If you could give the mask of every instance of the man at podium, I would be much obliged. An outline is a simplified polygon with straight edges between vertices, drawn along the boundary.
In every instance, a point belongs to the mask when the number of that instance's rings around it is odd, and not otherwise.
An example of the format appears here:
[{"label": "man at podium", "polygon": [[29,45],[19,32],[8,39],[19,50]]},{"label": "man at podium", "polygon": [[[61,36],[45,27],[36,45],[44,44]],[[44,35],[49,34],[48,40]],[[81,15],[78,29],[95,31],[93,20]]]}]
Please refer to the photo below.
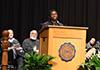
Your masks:
[{"label": "man at podium", "polygon": [[54,9],[53,9],[49,11],[49,20],[43,23],[42,26],[43,27],[47,26],[48,25],[54,25],[63,26],[63,24],[58,21],[58,14],[56,10]]}]

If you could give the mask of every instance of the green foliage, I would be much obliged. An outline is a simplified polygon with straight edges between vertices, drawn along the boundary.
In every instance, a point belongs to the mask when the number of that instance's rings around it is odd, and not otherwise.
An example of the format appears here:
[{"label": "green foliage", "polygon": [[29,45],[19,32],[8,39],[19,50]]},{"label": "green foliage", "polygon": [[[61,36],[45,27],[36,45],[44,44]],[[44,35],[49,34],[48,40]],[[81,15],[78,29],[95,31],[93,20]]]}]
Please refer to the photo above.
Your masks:
[{"label": "green foliage", "polygon": [[100,70],[100,52],[99,54],[93,55],[92,56],[90,60],[82,64],[82,66],[84,69],[93,70]]},{"label": "green foliage", "polygon": [[48,55],[42,54],[44,55],[40,55],[36,53],[32,52],[33,53],[26,53],[24,57],[25,57],[23,66],[23,70],[51,70],[52,64],[47,63],[53,59],[55,58],[53,57]]}]

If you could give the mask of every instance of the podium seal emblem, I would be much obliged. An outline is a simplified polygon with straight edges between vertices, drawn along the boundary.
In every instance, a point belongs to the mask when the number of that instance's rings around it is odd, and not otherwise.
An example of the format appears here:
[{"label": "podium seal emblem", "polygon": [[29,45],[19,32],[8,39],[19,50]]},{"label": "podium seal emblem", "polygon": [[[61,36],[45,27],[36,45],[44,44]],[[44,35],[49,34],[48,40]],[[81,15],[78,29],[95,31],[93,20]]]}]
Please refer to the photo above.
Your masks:
[{"label": "podium seal emblem", "polygon": [[73,44],[69,43],[65,43],[61,45],[59,49],[59,55],[62,60],[67,62],[72,60],[75,56],[76,50],[75,51],[75,46]]}]

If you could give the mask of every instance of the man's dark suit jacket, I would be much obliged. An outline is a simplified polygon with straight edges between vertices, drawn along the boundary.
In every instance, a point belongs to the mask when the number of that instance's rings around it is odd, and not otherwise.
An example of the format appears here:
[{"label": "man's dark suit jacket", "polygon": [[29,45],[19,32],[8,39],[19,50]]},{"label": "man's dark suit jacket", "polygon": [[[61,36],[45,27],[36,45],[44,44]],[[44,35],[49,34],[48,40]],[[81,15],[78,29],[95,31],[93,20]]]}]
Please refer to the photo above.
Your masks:
[{"label": "man's dark suit jacket", "polygon": [[[50,21],[47,21],[43,23],[42,26],[43,27],[50,25],[52,25],[54,24]],[[55,25],[62,26],[64,25],[57,20],[56,24]]]},{"label": "man's dark suit jacket", "polygon": [[[49,25],[53,25],[53,23],[49,20],[41,24],[42,26],[39,32],[40,34],[42,30],[42,29],[48,26]],[[64,25],[57,20],[56,24],[54,24],[58,26],[62,26]]]}]

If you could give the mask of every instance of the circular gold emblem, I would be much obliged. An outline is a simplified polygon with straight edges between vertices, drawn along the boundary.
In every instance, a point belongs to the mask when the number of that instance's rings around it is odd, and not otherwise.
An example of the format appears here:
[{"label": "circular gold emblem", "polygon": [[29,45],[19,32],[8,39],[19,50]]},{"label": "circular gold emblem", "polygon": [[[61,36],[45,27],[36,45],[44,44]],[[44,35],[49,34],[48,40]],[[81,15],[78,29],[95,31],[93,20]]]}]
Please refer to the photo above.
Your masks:
[{"label": "circular gold emblem", "polygon": [[61,58],[63,60],[67,62],[72,60],[74,58],[76,51],[74,45],[73,45],[70,43],[64,43],[64,45],[63,43],[59,49],[59,55]]}]

